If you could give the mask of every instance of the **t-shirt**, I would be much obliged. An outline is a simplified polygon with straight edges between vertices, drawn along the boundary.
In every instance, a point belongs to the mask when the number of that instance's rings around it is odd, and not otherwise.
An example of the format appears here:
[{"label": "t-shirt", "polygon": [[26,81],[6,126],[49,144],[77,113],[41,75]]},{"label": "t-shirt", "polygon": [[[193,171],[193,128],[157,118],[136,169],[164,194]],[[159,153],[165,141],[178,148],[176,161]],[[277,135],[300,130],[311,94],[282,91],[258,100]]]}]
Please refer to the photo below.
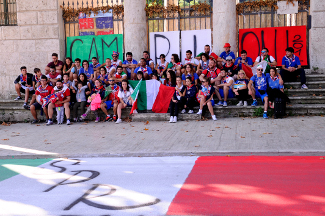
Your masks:
[{"label": "t-shirt", "polygon": [[15,79],[14,83],[17,84],[20,82],[23,86],[27,86],[25,85],[27,84],[32,86],[33,75],[29,73],[28,72],[26,76],[24,76],[21,74]]},{"label": "t-shirt", "polygon": [[[238,64],[239,61],[242,61],[242,58],[240,57],[238,57],[235,62],[236,67],[238,65],[239,70],[243,69],[242,68],[242,63],[240,63]],[[248,57],[247,56],[245,61],[247,64],[252,66],[253,65],[253,61],[252,58]]]},{"label": "t-shirt", "polygon": [[[275,60],[273,56],[269,56],[267,59],[268,63],[270,59],[270,63],[274,62]],[[261,62],[261,57],[262,59],[263,60],[264,60],[262,56],[258,56],[255,61],[256,62]]]},{"label": "t-shirt", "polygon": [[298,57],[294,55],[293,56],[292,58],[288,58],[287,56],[284,56],[282,60],[282,65],[285,65],[285,68],[292,67],[296,68],[300,65],[301,65],[299,57]]},{"label": "t-shirt", "polygon": [[[60,101],[64,101],[69,95],[70,97],[70,92],[69,88],[65,87],[63,87],[62,91],[61,89],[62,97],[60,100]],[[56,87],[54,87],[51,92],[51,94],[53,94],[57,92],[55,91],[59,89]],[[55,104],[56,107],[60,107],[64,106],[64,104]]]},{"label": "t-shirt", "polygon": [[50,95],[53,90],[53,87],[48,85],[47,84],[45,88],[42,87],[42,85],[38,86],[40,87],[37,87],[35,94],[38,95],[42,96],[41,97],[41,99],[49,95]]},{"label": "t-shirt", "polygon": [[69,79],[66,83],[63,81],[62,82],[63,85],[69,88],[72,87],[72,83]]},{"label": "t-shirt", "polygon": [[228,52],[230,53],[226,53],[226,51],[223,51],[220,55],[219,57],[225,60],[227,60],[225,59],[229,56],[231,56],[233,60],[234,59],[236,58],[234,53],[231,51]]},{"label": "t-shirt", "polygon": [[284,86],[279,84],[279,76],[275,76],[274,78],[271,77],[269,73],[267,74],[266,75],[266,76],[268,80],[268,86],[273,89],[283,89],[284,87]]},{"label": "t-shirt", "polygon": [[160,70],[164,70],[167,66],[167,62],[166,60],[164,64],[163,65],[159,59],[158,61],[158,67]]},{"label": "t-shirt", "polygon": [[89,68],[93,69],[93,70],[101,66],[101,64],[99,63],[94,64],[96,65],[91,64],[90,63]]},{"label": "t-shirt", "polygon": [[187,77],[191,77],[192,83],[193,85],[195,82],[195,80],[199,79],[199,77],[196,72],[195,74],[194,72],[193,76],[190,74],[185,74],[187,75],[183,74],[182,75],[182,80],[186,80]]},{"label": "t-shirt", "polygon": [[204,60],[200,60],[201,69],[205,70],[208,69],[209,61],[209,60],[205,62],[202,61]]},{"label": "t-shirt", "polygon": [[147,59],[146,61],[146,65],[149,66],[150,66],[151,63],[154,63],[152,59]]},{"label": "t-shirt", "polygon": [[111,64],[116,70],[118,65],[119,66],[120,66],[120,62],[123,62],[119,59],[118,58],[116,62],[112,61],[111,60]]},{"label": "t-shirt", "polygon": [[127,104],[129,96],[131,96],[132,92],[133,94],[133,89],[131,88],[130,87],[129,91],[120,90],[118,93],[118,97],[122,99],[124,102],[125,103]]},{"label": "t-shirt", "polygon": [[198,65],[199,63],[197,59],[193,58],[189,59],[185,58],[184,63],[184,65],[189,64],[194,64]]},{"label": "t-shirt", "polygon": [[53,67],[54,65],[54,67],[62,65],[63,68],[64,64],[62,61],[58,60],[57,64],[56,65],[53,61],[49,63],[48,63],[47,67]]},{"label": "t-shirt", "polygon": [[181,62],[177,62],[179,63],[175,63],[171,68],[172,70],[176,70],[178,66],[182,66],[181,67],[183,66]]},{"label": "t-shirt", "polygon": [[71,70],[72,73],[76,73],[79,74],[79,70],[82,68],[77,69],[77,67],[75,65]]},{"label": "t-shirt", "polygon": [[[178,91],[176,90],[175,89],[174,97],[175,101],[176,99],[179,100],[181,99],[181,97]],[[182,94],[186,89],[187,88],[183,85],[181,85],[181,87],[176,86],[180,91]]]},{"label": "t-shirt", "polygon": [[[136,60],[132,59],[132,61],[125,60],[122,64],[126,65],[130,64],[134,64],[137,65],[138,63]],[[126,69],[129,75],[131,73],[131,69],[130,68],[126,68]]]},{"label": "t-shirt", "polygon": [[96,78],[100,80],[101,80],[102,77],[103,79],[102,83],[103,82],[109,81],[108,80],[108,76],[106,73],[104,76],[100,75]]},{"label": "t-shirt", "polygon": [[144,67],[140,66],[141,67],[137,67],[134,72],[136,75],[138,71],[142,71],[144,73],[148,73],[149,75],[152,74],[152,71],[150,67],[148,66]]},{"label": "t-shirt", "polygon": [[253,81],[255,89],[258,90],[262,90],[266,91],[267,87],[268,79],[266,75],[262,74],[262,76],[261,77],[257,77],[257,75],[252,76],[250,80]]},{"label": "t-shirt", "polygon": [[79,71],[79,76],[82,72],[83,73],[87,76],[88,81],[90,79],[92,74],[94,74],[94,72],[92,68],[88,68],[88,72],[87,70],[86,72],[84,68],[81,68]]},{"label": "t-shirt", "polygon": [[206,87],[202,85],[200,86],[201,94],[202,95],[204,95],[206,99],[210,99],[211,95],[212,97],[215,92],[215,88],[214,87],[210,85],[207,87]]},{"label": "t-shirt", "polygon": [[121,74],[120,75],[117,71],[114,75],[114,76],[116,79],[125,78],[128,76],[126,74],[123,70]]},{"label": "t-shirt", "polygon": [[234,76],[232,75],[237,74],[238,71],[235,69],[237,68],[235,64],[231,63],[230,67],[229,65],[228,67],[227,63],[223,65],[223,69],[227,72],[231,72],[232,73],[231,76]]},{"label": "t-shirt", "polygon": [[50,73],[46,75],[48,79],[61,79],[61,74],[60,73],[56,73],[54,74]]},{"label": "t-shirt", "polygon": [[208,78],[209,78],[213,79],[217,77],[217,68],[216,68],[213,70],[207,69],[202,72],[202,74],[203,74]]},{"label": "t-shirt", "polygon": [[[41,80],[41,78],[38,78],[36,74],[35,74],[32,79],[32,81],[36,83],[36,84],[40,82]],[[41,76],[43,75],[42,73]]]},{"label": "t-shirt", "polygon": [[106,88],[111,88],[113,90],[109,95],[108,100],[114,101],[114,100],[118,98],[118,93],[120,89],[120,87],[116,84],[112,85],[111,85]]},{"label": "t-shirt", "polygon": [[240,79],[236,81],[234,85],[234,89],[240,88],[246,85],[247,86],[249,82],[249,80],[245,79]]},{"label": "t-shirt", "polygon": [[[222,77],[221,84],[226,84],[227,82],[227,84],[231,82],[231,79],[233,81],[235,80],[230,76],[225,76],[223,79]],[[231,89],[234,84],[234,81],[231,86],[230,87]]]}]

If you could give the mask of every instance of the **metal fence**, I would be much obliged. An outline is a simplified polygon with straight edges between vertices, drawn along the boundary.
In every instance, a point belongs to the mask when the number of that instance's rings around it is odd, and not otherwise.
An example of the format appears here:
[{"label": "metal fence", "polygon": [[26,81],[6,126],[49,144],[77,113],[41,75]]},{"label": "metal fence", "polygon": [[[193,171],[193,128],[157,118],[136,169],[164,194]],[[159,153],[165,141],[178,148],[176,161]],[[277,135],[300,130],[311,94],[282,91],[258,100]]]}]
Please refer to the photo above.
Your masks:
[{"label": "metal fence", "polygon": [[12,26],[17,25],[17,15],[16,0],[0,0],[0,26]]}]

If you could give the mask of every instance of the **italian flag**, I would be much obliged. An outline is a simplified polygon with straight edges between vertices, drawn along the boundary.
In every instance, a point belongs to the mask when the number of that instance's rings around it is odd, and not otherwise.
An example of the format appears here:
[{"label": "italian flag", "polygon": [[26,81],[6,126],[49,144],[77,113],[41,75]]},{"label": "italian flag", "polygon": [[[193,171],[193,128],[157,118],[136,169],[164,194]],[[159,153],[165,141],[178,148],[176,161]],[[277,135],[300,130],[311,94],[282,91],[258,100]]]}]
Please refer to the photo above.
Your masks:
[{"label": "italian flag", "polygon": [[130,86],[134,89],[134,91],[131,96],[134,102],[130,114],[132,114],[134,109],[143,110],[151,110],[156,113],[167,113],[170,102],[175,91],[175,87],[168,87],[162,84],[156,80],[148,80],[144,81],[129,81]]}]

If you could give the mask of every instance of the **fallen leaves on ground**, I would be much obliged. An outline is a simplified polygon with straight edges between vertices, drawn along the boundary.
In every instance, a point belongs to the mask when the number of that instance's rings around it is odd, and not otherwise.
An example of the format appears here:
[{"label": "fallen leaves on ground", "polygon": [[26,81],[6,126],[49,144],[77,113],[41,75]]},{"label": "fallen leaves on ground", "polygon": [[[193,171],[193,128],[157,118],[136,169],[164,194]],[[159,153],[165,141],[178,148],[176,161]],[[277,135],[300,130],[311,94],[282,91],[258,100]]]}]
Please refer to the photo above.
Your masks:
[{"label": "fallen leaves on ground", "polygon": [[6,123],[7,122],[3,122],[2,125],[5,126],[9,126],[13,123],[10,122]]},{"label": "fallen leaves on ground", "polygon": [[128,117],[127,117],[123,119],[122,120],[129,123],[129,122],[133,122],[131,121],[133,120]]},{"label": "fallen leaves on ground", "polygon": [[271,134],[273,133],[265,132],[267,133],[262,133],[265,134]]},{"label": "fallen leaves on ground", "polygon": [[189,131],[184,131],[187,132]]},{"label": "fallen leaves on ground", "polygon": [[230,157],[230,155],[227,155],[227,157]]},{"label": "fallen leaves on ground", "polygon": [[293,137],[299,137],[297,136],[290,136]]},{"label": "fallen leaves on ground", "polygon": [[150,122],[148,121],[146,121],[145,124],[146,125],[150,124]]},{"label": "fallen leaves on ground", "polygon": [[251,131],[255,131],[257,130],[253,130]]},{"label": "fallen leaves on ground", "polygon": [[200,145],[196,145],[195,147],[200,147]]},{"label": "fallen leaves on ground", "polygon": [[218,129],[221,127],[216,127]]},{"label": "fallen leaves on ground", "polygon": [[225,128],[230,128],[227,126],[225,126]]},{"label": "fallen leaves on ground", "polygon": [[86,123],[81,124],[83,125],[87,125],[89,123],[84,122]]},{"label": "fallen leaves on ground", "polygon": [[47,144],[52,144],[50,143],[44,143]]},{"label": "fallen leaves on ground", "polygon": [[322,160],[325,160],[325,158],[323,157],[319,158]]},{"label": "fallen leaves on ground", "polygon": [[125,134],[120,134],[123,135],[127,135]]},{"label": "fallen leaves on ground", "polygon": [[146,128],[143,130],[147,131],[150,130]]},{"label": "fallen leaves on ground", "polygon": [[214,137],[211,135],[207,136],[210,137]]},{"label": "fallen leaves on ground", "polygon": [[8,140],[10,139],[1,139],[4,141]]},{"label": "fallen leaves on ground", "polygon": [[242,136],[241,136],[241,138],[246,138]]}]

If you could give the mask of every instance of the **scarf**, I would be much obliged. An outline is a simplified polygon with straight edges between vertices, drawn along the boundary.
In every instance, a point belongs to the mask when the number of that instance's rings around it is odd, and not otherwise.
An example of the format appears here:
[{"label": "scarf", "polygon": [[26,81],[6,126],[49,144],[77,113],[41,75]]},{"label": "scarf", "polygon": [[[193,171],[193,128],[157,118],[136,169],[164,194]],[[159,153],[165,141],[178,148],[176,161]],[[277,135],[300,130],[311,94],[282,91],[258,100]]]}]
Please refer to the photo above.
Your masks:
[{"label": "scarf", "polygon": [[[183,85],[181,85],[180,89],[177,85],[176,87],[181,91],[183,87]],[[180,96],[179,92],[176,90],[176,96]]]},{"label": "scarf", "polygon": [[25,76],[24,77],[22,73],[20,76],[20,82],[22,83],[23,82],[27,82],[27,75]]},{"label": "scarf", "polygon": [[193,87],[193,83],[191,86],[187,86],[187,90],[189,90]]}]

